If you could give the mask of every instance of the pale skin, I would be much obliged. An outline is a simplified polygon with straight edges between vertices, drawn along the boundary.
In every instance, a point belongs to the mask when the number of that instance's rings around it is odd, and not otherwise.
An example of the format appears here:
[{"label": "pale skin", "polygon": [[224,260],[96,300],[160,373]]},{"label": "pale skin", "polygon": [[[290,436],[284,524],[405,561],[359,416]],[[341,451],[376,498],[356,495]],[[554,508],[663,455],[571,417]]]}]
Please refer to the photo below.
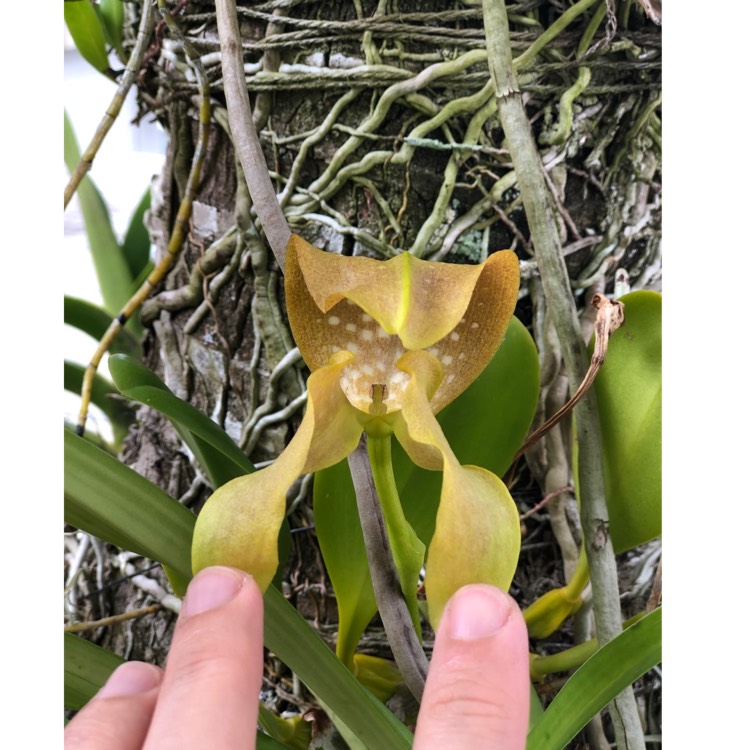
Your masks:
[{"label": "pale skin", "polygon": [[[65,731],[65,750],[235,750],[255,747],[258,697],[262,680],[263,632],[262,596],[252,577],[235,569],[216,567],[203,570],[191,582],[175,631],[166,669],[134,661],[120,666],[96,696],[71,721]],[[525,747],[529,708],[528,636],[521,612],[510,596],[491,586],[478,584],[462,588],[448,603],[439,628],[415,735],[415,750],[493,749],[520,750]]]}]

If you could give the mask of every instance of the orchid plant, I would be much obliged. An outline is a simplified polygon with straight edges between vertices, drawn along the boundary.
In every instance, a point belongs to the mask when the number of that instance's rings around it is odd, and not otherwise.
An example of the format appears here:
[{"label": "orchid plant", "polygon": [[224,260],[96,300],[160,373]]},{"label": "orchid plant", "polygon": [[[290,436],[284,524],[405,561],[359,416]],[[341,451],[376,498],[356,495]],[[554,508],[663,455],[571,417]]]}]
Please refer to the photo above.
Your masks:
[{"label": "orchid plant", "polygon": [[504,483],[487,469],[459,464],[434,415],[464,391],[486,366],[499,347],[512,316],[519,287],[519,264],[513,251],[496,252],[478,266],[423,261],[405,252],[385,262],[363,257],[346,257],[323,252],[293,234],[287,249],[285,287],[290,324],[299,350],[312,373],[308,381],[308,405],[303,421],[288,447],[271,466],[228,482],[213,493],[198,518],[193,541],[193,571],[215,564],[231,565],[250,572],[264,590],[271,582],[278,566],[277,541],[286,506],[286,493],[298,475],[332,466],[355,450],[363,431],[367,434],[370,460],[403,588],[415,587],[425,549],[406,520],[396,495],[391,464],[391,435],[395,436],[415,465],[444,473],[435,531],[430,545],[425,586],[431,624],[436,628],[446,602],[457,589],[470,582],[484,582],[508,589],[515,571],[520,548],[520,527],[516,507]]}]

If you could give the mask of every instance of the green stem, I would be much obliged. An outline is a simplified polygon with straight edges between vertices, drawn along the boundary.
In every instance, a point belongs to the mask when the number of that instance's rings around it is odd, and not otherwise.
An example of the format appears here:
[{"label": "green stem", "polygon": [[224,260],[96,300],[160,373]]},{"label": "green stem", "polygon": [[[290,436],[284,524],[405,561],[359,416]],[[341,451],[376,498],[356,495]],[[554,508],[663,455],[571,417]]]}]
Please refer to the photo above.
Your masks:
[{"label": "green stem", "polygon": [[427,659],[423,651],[408,608],[400,589],[399,574],[394,561],[385,521],[372,473],[368,452],[366,435],[364,433],[356,450],[349,456],[348,461],[355,492],[375,598],[394,658],[408,688],[417,700],[421,701],[428,668]]},{"label": "green stem", "polygon": [[[483,0],[483,13],[490,71],[497,96],[498,112],[517,175],[547,304],[559,338],[572,392],[576,390],[587,374],[589,359],[581,331],[553,210],[545,182],[542,164],[524,107],[512,63],[508,21],[504,0]],[[623,631],[616,563],[611,540],[607,531],[609,516],[605,500],[601,448],[602,441],[595,395],[590,391],[576,406],[576,436],[579,448],[578,480],[585,545],[590,567],[597,633],[603,645]],[[646,749],[633,691],[631,686],[615,699],[611,707],[618,745],[633,750]],[[575,9],[581,12],[597,0],[581,0],[555,23]]]},{"label": "green stem", "polygon": [[418,576],[424,562],[425,546],[417,536],[414,530],[406,519],[398,493],[392,466],[391,443],[391,434],[383,437],[369,435],[368,440],[368,453],[374,481],[379,498],[394,559],[399,576],[401,588],[417,633],[421,637],[421,629],[417,599]]},{"label": "green stem", "polygon": [[[532,680],[540,680],[549,674],[571,671],[579,667],[599,649],[600,644],[596,637],[585,642],[564,650],[555,654],[540,656],[532,653],[531,657],[530,668]],[[628,627],[644,617],[647,612],[641,612],[624,622],[624,628]]]}]

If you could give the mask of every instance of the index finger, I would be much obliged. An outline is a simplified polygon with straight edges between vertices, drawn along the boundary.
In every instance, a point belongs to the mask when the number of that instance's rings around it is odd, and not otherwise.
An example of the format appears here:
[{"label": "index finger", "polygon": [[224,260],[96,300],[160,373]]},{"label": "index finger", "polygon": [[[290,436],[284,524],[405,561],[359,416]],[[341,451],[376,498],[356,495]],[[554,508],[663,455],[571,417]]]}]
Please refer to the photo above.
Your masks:
[{"label": "index finger", "polygon": [[216,750],[254,747],[263,659],[263,618],[262,595],[251,576],[231,568],[211,567],[199,572],[191,583],[177,624],[159,697],[144,748],[162,750],[200,748]]}]

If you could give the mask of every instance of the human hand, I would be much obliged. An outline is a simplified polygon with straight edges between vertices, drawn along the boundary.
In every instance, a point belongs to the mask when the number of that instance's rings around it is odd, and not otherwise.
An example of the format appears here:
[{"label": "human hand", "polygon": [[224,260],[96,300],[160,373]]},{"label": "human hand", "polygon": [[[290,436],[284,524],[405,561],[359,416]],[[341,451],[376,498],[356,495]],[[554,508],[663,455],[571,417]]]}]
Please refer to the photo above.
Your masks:
[{"label": "human hand", "polygon": [[[230,568],[207,568],[192,580],[176,627],[166,670],[134,661],[118,667],[101,690],[69,724],[65,733],[65,750],[186,750],[195,749],[230,750],[254,747],[257,722],[258,698],[262,676],[262,597],[252,577]],[[501,747],[512,750],[523,749],[527,727],[529,698],[527,637],[522,615],[509,596],[490,586],[476,585],[463,588],[448,603],[439,629],[415,737],[414,748],[447,750],[470,747],[474,750]]]},{"label": "human hand", "polygon": [[417,723],[414,750],[488,750],[498,748],[505,750],[523,750],[528,729],[530,694],[528,636],[522,613],[514,600],[501,590],[487,584],[473,584],[462,588],[451,597],[443,613],[437,634]]}]

